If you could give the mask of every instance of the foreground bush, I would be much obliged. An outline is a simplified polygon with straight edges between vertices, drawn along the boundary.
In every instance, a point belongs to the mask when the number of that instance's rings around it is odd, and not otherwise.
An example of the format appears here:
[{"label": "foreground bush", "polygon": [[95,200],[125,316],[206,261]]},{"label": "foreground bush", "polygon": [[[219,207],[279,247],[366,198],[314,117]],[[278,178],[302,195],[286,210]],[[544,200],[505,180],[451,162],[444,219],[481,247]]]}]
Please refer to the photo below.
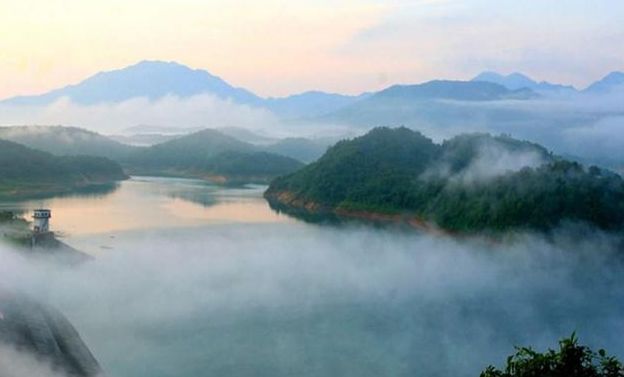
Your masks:
[{"label": "foreground bush", "polygon": [[615,357],[607,355],[602,348],[596,353],[586,346],[579,345],[577,337],[573,333],[570,338],[564,339],[559,342],[559,351],[550,349],[546,352],[542,353],[537,352],[530,348],[517,348],[517,352],[507,358],[507,364],[503,371],[491,366],[480,374],[480,377],[620,377],[624,376],[622,365]]}]

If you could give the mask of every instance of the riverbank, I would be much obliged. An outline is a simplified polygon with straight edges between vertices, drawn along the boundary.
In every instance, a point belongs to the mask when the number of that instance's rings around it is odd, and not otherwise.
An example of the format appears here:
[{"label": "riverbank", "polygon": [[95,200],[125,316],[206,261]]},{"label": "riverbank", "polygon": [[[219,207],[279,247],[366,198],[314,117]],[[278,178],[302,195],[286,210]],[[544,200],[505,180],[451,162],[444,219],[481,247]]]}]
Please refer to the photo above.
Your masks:
[{"label": "riverbank", "polygon": [[379,224],[392,224],[404,226],[420,231],[436,235],[450,235],[451,232],[441,229],[433,224],[418,216],[407,212],[399,213],[398,212],[392,213],[359,209],[337,208],[330,207],[317,202],[303,199],[288,191],[281,191],[279,192],[265,192],[264,197],[272,208],[278,211],[306,220],[320,220],[333,218],[337,220],[346,220],[350,219]]},{"label": "riverbank", "polygon": [[233,174],[214,174],[200,170],[184,169],[144,169],[130,168],[126,167],[126,171],[129,175],[139,177],[177,178],[188,179],[196,179],[204,181],[211,184],[227,187],[232,187],[243,186],[247,184],[259,184],[268,185],[275,177],[272,175],[249,175],[241,174],[237,175]]}]

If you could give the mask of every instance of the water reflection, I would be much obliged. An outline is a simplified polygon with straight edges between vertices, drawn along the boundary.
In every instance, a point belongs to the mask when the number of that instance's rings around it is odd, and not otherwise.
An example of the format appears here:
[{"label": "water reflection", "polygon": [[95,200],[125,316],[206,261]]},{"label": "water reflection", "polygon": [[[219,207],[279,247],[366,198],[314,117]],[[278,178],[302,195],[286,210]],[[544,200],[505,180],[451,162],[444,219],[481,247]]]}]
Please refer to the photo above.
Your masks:
[{"label": "water reflection", "polygon": [[120,187],[120,183],[114,181],[113,183],[97,184],[81,187],[68,192],[56,193],[41,193],[34,195],[30,195],[27,197],[19,197],[10,199],[0,199],[0,210],[8,210],[13,212],[18,215],[22,215],[32,209],[30,205],[31,203],[38,202],[43,203],[55,198],[96,198],[103,197],[112,193]]},{"label": "water reflection", "polygon": [[54,197],[0,203],[0,208],[14,211],[26,217],[32,209],[40,207],[50,208],[53,214],[52,229],[69,237],[145,229],[199,226],[206,224],[234,222],[274,222],[289,221],[286,217],[272,211],[262,197],[262,193],[265,187],[252,185],[234,189],[216,186],[200,180],[152,177],[134,177],[113,187]]},{"label": "water reflection", "polygon": [[168,194],[171,198],[175,199],[179,199],[203,206],[204,207],[208,207],[217,204],[217,201],[214,195],[214,192],[207,191],[207,192],[200,193],[193,191],[175,191]]}]

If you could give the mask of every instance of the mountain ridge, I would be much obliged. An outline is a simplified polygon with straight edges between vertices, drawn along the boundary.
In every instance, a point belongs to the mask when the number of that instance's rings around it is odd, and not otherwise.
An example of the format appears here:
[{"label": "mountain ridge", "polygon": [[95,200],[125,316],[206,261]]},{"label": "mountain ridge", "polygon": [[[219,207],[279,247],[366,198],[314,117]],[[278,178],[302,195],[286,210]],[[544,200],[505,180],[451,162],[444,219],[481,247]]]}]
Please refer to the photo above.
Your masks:
[{"label": "mountain ridge", "polygon": [[[570,85],[554,84],[546,81],[538,82],[523,74],[516,72],[505,76],[491,71],[485,71],[468,81],[433,80],[417,84],[396,84],[374,92],[365,92],[358,95],[349,95],[312,90],[302,92],[283,97],[262,97],[245,88],[232,85],[221,78],[203,69],[194,69],[175,62],[153,61],[145,60],[138,63],[122,68],[97,73],[75,84],[56,89],[39,95],[10,97],[0,101],[0,105],[25,105],[38,106],[50,104],[62,98],[67,98],[80,105],[113,104],[136,98],[146,98],[151,101],[171,96],[183,98],[199,95],[210,95],[225,101],[254,108],[265,109],[285,120],[296,120],[317,119],[335,114],[370,100],[382,97],[390,97],[392,93],[403,93],[409,95],[411,99],[448,99],[463,101],[522,99],[536,98],[540,95],[557,95],[595,93],[600,94],[607,93],[616,87],[624,85],[624,73],[615,71],[590,85],[585,90],[578,90]],[[500,86],[510,92],[505,94],[498,88],[482,86],[482,90],[470,91],[470,86],[477,84],[487,83]],[[444,86],[455,86],[452,90],[442,94]],[[441,90],[437,93],[431,88],[435,86]],[[423,92],[419,95],[413,92],[418,90]],[[427,98],[427,87],[431,90]],[[401,98],[395,94],[394,99]]]},{"label": "mountain ridge", "polygon": [[[0,100],[0,103],[11,104],[43,104],[66,96],[78,104],[90,104],[104,102],[117,102],[132,98],[143,97],[150,99],[160,98],[168,94],[184,97],[205,93],[213,94],[220,98],[230,98],[240,103],[257,104],[264,102],[270,107],[282,102],[313,98],[317,100],[328,100],[332,98],[347,102],[353,100],[362,99],[395,86],[407,86],[411,84],[396,84],[376,92],[366,92],[356,95],[350,95],[313,89],[280,97],[262,97],[245,88],[232,85],[220,77],[200,68],[192,68],[174,61],[150,60],[143,60],[133,64],[119,68],[97,72],[78,82],[54,89],[40,94],[11,96]],[[511,90],[524,88],[546,90],[577,90],[574,86],[543,81],[539,82],[520,72],[513,72],[507,75],[485,70],[471,79],[461,81],[481,81],[499,84]],[[620,71],[613,71],[587,86],[584,91],[606,84],[624,84],[624,73]],[[108,93],[109,97],[102,86],[108,80],[105,86],[112,86],[117,92]],[[152,90],[144,90],[140,93],[131,92],[137,88],[145,89],[148,84],[153,85]],[[452,80],[434,79],[417,85],[429,82]],[[88,89],[94,90],[95,94],[90,94]],[[187,84],[179,87],[177,83]]]}]

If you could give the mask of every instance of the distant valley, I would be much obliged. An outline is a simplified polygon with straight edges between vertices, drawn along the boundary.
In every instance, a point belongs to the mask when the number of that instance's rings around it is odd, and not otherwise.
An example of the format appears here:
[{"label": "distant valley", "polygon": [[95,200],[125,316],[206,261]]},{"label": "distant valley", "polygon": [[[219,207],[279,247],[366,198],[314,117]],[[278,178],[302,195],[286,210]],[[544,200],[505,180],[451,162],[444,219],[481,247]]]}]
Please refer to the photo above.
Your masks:
[{"label": "distant valley", "polygon": [[75,85],[71,85],[39,95],[13,97],[0,102],[4,104],[35,106],[49,104],[62,98],[67,98],[80,105],[91,105],[105,103],[116,103],[139,97],[155,100],[170,95],[186,98],[202,94],[209,94],[224,100],[230,100],[236,103],[256,107],[263,107],[285,118],[297,118],[322,115],[336,110],[366,97],[367,94],[354,96],[312,91],[281,98],[261,98],[247,89],[235,87],[204,70],[190,68],[174,62],[144,61],[122,69],[99,73]]},{"label": "distant valley", "polygon": [[175,96],[185,98],[203,94],[207,94],[239,104],[265,108],[284,118],[312,118],[333,113],[374,96],[381,98],[395,97],[403,100],[416,99],[450,99],[471,101],[534,98],[539,95],[545,96],[566,93],[586,94],[607,93],[620,90],[624,84],[624,72],[612,72],[582,90],[578,90],[571,85],[555,84],[544,81],[538,82],[521,73],[505,75],[490,71],[482,72],[470,80],[462,81],[434,80],[420,84],[394,85],[380,91],[349,95],[312,90],[284,97],[261,97],[247,89],[233,86],[221,78],[201,69],[193,69],[175,62],[153,61],[143,61],[136,64],[120,69],[98,73],[76,84],[57,89],[40,95],[19,96],[1,100],[0,104],[23,105],[46,105],[65,97],[76,104],[89,105],[121,102],[136,98],[158,99],[168,96]]}]

